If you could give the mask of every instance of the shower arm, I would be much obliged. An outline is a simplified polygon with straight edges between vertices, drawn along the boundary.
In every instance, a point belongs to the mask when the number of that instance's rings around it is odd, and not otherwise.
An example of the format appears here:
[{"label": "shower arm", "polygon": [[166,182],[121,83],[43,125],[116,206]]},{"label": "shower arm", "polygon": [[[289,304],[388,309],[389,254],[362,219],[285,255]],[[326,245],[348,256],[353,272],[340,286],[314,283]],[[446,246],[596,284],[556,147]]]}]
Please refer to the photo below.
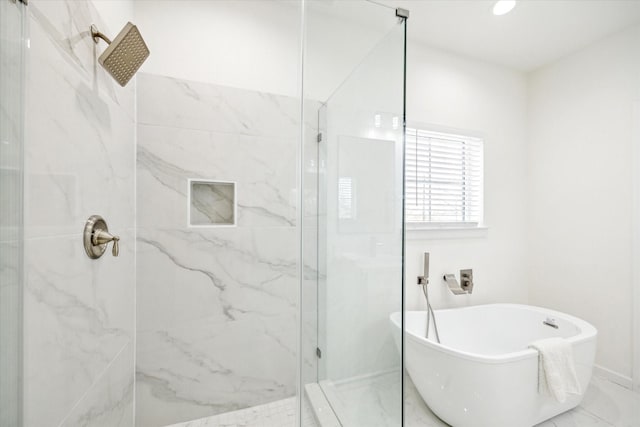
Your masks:
[{"label": "shower arm", "polygon": [[96,26],[92,24],[90,28],[91,32],[91,36],[96,44],[100,41],[97,39],[101,39],[104,40],[109,46],[112,42],[109,38],[98,30]]}]

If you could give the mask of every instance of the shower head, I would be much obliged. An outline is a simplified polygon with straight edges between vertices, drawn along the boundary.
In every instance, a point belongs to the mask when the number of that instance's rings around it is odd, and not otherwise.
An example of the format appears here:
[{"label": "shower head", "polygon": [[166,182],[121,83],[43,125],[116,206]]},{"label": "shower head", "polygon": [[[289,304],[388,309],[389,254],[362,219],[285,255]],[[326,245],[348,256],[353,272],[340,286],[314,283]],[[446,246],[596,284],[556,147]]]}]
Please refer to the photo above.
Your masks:
[{"label": "shower head", "polygon": [[91,34],[95,43],[98,43],[98,39],[102,39],[109,44],[106,50],[99,56],[99,62],[114,79],[123,87],[127,84],[150,54],[149,50],[136,26],[129,21],[112,42],[93,25],[91,27]]}]

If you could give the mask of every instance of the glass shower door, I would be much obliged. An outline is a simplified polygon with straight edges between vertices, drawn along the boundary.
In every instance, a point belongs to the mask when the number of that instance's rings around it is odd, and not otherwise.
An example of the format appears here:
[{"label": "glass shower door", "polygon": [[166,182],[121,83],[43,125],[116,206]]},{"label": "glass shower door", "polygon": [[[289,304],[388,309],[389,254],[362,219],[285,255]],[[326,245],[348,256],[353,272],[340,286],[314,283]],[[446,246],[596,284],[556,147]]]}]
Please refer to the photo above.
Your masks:
[{"label": "glass shower door", "polygon": [[[402,422],[402,333],[400,325],[393,327],[390,320],[391,313],[402,313],[403,293],[403,139],[404,107],[405,20],[396,18],[394,10],[363,2],[360,18],[366,14],[366,8],[378,8],[386,33],[318,108],[317,165],[317,234],[306,234],[317,240],[317,353],[317,387],[342,426],[400,426]],[[302,298],[311,289],[306,280]]]},{"label": "glass shower door", "polygon": [[23,229],[22,193],[23,183],[23,110],[24,49],[24,25],[25,5],[18,1],[0,0],[0,426],[19,426],[23,423],[21,418],[22,342],[22,277]]}]

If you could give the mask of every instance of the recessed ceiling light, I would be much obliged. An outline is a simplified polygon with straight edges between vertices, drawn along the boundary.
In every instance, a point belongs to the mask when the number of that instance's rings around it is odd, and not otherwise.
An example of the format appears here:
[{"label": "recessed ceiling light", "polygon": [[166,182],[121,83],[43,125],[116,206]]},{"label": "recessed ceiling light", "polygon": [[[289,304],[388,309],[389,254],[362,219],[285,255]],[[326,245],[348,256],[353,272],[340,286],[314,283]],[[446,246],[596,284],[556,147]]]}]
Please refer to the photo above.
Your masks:
[{"label": "recessed ceiling light", "polygon": [[507,14],[508,13],[516,6],[516,1],[514,0],[500,0],[495,3],[495,4],[493,8],[493,14],[498,16]]}]

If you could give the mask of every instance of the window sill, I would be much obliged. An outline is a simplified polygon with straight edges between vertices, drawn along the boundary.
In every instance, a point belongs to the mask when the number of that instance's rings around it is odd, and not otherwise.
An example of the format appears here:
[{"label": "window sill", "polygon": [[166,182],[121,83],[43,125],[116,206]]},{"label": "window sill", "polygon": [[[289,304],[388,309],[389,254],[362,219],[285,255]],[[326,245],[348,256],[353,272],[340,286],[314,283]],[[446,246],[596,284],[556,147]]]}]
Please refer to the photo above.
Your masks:
[{"label": "window sill", "polygon": [[471,227],[459,226],[427,226],[419,224],[406,223],[406,240],[426,240],[451,239],[485,238],[488,234],[488,227],[484,226],[475,226]]}]

